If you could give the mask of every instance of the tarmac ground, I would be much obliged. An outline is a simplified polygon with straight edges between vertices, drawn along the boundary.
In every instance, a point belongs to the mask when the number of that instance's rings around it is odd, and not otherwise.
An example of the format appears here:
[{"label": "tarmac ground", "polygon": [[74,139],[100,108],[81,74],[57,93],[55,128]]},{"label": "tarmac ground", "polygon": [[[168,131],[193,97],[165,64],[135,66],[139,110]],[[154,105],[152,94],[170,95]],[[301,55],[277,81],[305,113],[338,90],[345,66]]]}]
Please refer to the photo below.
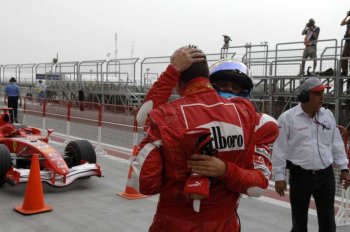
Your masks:
[{"label": "tarmac ground", "polygon": [[[5,184],[0,190],[0,232],[17,232],[21,231],[32,232],[74,232],[78,231],[91,232],[101,231],[104,232],[134,232],[147,231],[154,215],[158,197],[154,196],[142,199],[134,200],[130,200],[117,196],[116,194],[124,191],[126,183],[129,165],[127,160],[119,158],[106,154],[99,154],[97,160],[101,165],[104,177],[94,177],[78,180],[68,187],[62,188],[56,188],[43,184],[45,203],[51,205],[54,209],[50,212],[26,216],[20,214],[13,210],[14,207],[22,204],[26,185],[22,184],[14,187]],[[240,203],[239,211],[242,227],[242,232],[277,232],[290,231],[291,225],[290,209],[287,205],[276,201],[273,203],[265,197],[258,199],[243,197]],[[316,216],[309,214],[309,231],[314,232],[318,231],[317,220]],[[337,227],[337,232],[346,232],[350,231],[350,226]]]}]

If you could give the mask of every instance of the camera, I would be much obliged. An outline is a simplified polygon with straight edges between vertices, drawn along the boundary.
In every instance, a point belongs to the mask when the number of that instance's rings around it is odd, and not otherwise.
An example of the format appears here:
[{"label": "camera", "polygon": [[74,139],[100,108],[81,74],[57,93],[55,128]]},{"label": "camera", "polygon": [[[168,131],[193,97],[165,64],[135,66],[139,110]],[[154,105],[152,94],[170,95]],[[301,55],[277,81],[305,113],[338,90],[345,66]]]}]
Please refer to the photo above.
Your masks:
[{"label": "camera", "polygon": [[350,16],[350,11],[348,11],[347,14],[347,16]]},{"label": "camera", "polygon": [[312,22],[308,22],[306,25],[306,27],[310,27],[309,28],[314,26],[315,24]]}]

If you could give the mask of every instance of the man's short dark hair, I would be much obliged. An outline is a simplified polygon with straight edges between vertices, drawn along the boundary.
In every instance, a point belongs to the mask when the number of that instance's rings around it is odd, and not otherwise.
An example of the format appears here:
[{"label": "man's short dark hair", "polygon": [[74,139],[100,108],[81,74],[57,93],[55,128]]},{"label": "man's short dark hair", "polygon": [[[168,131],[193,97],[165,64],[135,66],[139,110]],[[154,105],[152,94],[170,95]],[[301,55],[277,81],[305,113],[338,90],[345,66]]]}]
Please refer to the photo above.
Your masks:
[{"label": "man's short dark hair", "polygon": [[[180,79],[183,84],[185,84],[195,78],[200,77],[204,77],[208,78],[209,76],[209,69],[206,57],[204,54],[204,60],[200,62],[196,62],[192,64],[189,68],[181,73]],[[191,47],[196,48],[196,46],[190,45],[188,46]]]}]

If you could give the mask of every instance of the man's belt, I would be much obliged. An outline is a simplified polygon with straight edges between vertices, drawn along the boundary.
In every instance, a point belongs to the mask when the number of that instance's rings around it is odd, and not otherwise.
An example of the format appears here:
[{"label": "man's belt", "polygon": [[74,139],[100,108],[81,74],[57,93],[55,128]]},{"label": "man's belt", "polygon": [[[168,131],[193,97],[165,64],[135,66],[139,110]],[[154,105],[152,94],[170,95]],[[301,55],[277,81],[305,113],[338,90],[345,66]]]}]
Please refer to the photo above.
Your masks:
[{"label": "man's belt", "polygon": [[306,174],[313,175],[319,175],[321,174],[329,171],[332,170],[332,165],[331,165],[324,169],[314,170],[309,170],[305,169],[298,165],[296,165],[290,162],[289,165],[288,164],[290,170],[293,171]]}]

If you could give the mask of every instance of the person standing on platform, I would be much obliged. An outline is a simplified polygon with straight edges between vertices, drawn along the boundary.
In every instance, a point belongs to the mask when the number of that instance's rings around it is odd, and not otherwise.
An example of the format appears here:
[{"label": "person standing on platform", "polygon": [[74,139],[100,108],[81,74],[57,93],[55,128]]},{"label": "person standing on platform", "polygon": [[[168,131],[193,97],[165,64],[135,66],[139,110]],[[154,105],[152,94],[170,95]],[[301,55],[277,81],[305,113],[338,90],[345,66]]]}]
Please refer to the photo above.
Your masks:
[{"label": "person standing on platform", "polygon": [[313,196],[316,205],[319,228],[319,232],[332,232],[336,231],[334,210],[335,192],[335,183],[333,169],[333,163],[341,169],[340,180],[345,190],[350,184],[350,177],[348,167],[348,161],[345,150],[345,147],[336,123],[335,119],[331,111],[322,107],[324,99],[324,89],[331,87],[324,85],[317,77],[311,77],[300,85],[297,97],[300,103],[296,106],[283,113],[278,119],[280,130],[279,135],[273,146],[272,159],[273,173],[275,177],[275,190],[280,196],[284,196],[287,186],[285,178],[285,169],[289,169],[290,200],[292,215],[292,228],[291,232],[307,232],[308,211],[311,196]]},{"label": "person standing on platform", "polygon": [[348,76],[348,69],[349,65],[348,61],[350,56],[350,11],[348,11],[346,16],[342,21],[340,25],[342,26],[346,25],[346,29],[344,37],[345,41],[345,46],[344,44],[341,62],[341,75],[344,76]]},{"label": "person standing on platform", "polygon": [[6,86],[4,91],[5,95],[4,100],[5,105],[13,109],[10,112],[11,123],[18,123],[17,113],[18,107],[19,106],[21,106],[20,88],[16,83],[16,79],[13,77],[11,77],[9,81],[10,83]]},{"label": "person standing on platform", "polygon": [[319,35],[320,31],[319,27],[315,25],[315,20],[311,18],[302,32],[302,35],[305,35],[304,40],[304,44],[305,46],[302,57],[302,62],[300,70],[298,76],[303,76],[304,74],[305,68],[305,64],[306,60],[305,59],[309,58],[314,59],[313,64],[313,70],[311,74],[311,75],[315,75],[315,72],[317,64],[317,59],[316,61],[317,55],[317,42]]}]

